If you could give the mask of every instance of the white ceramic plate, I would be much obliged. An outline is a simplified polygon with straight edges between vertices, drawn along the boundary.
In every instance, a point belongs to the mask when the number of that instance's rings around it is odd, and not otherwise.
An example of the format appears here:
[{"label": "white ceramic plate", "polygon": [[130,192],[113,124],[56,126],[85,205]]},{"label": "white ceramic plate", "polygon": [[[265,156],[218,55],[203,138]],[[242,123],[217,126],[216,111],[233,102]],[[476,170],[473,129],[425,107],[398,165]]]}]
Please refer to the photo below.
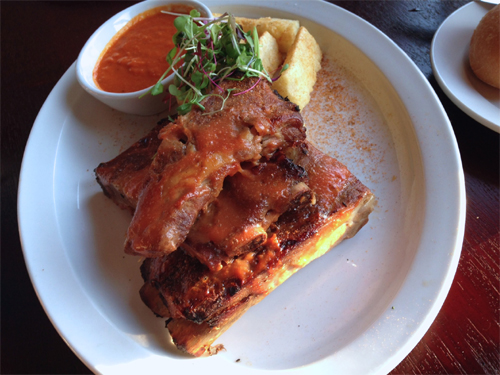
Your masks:
[{"label": "white ceramic plate", "polygon": [[433,39],[431,49],[431,63],[436,78],[440,86],[449,98],[468,115],[488,128],[500,133],[500,91],[486,84],[477,78],[470,67],[468,55],[470,40],[474,31],[482,17],[491,9],[493,5],[473,1],[458,9],[447,18],[436,32]]},{"label": "white ceramic plate", "polygon": [[420,340],[436,316],[450,288],[460,255],[465,221],[465,199],[463,175],[457,145],[447,117],[431,87],[416,67],[401,50],[378,30],[350,13],[324,2],[261,1],[246,6],[244,1],[206,1],[214,12],[230,10],[239,15],[296,18],[316,37],[327,58],[313,99],[304,112],[310,139],[325,151],[343,161],[377,195],[377,206],[368,223],[359,233],[293,276],[259,304],[253,307],[218,340],[227,350],[209,358],[194,359],[178,353],[170,342],[162,319],[156,318],[141,302],[138,293],[141,283],[138,258],[123,254],[123,242],[130,216],[104,197],[94,178],[93,170],[100,162],[109,160],[150,130],[161,116],[135,117],[112,110],[85,93],[77,83],[74,65],[70,68],[53,90],[36,119],[25,152],[20,179],[18,208],[20,233],[28,270],[42,305],[58,331],[83,362],[97,373],[115,374],[132,373],[198,372],[208,374],[251,374],[264,372],[306,374],[332,373],[345,374],[384,374],[394,368]]}]

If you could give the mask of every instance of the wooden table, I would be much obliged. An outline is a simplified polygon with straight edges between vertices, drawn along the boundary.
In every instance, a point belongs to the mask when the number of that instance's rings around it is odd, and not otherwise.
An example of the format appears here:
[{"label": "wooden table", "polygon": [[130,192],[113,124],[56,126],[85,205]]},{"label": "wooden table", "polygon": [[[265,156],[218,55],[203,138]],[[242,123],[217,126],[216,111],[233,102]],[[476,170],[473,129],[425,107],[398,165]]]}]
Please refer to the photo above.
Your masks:
[{"label": "wooden table", "polygon": [[[1,114],[2,134],[1,162],[2,166],[1,195],[2,199],[1,326],[1,373],[6,374],[73,374],[90,372],[65,344],[46,316],[34,292],[25,267],[18,233],[16,207],[18,179],[24,148],[36,116],[51,90],[62,75],[74,61],[88,37],[109,17],[131,4],[131,2],[45,2],[3,1],[1,5],[2,43],[2,108]],[[392,373],[399,374],[500,374],[499,315],[499,257],[499,135],[471,119],[447,98],[437,84],[429,60],[429,50],[434,33],[447,16],[468,1],[413,1],[331,1],[360,16],[380,29],[396,42],[414,61],[434,88],[450,118],[460,149],[465,175],[467,199],[467,216],[463,249],[456,276],[448,296],[437,318],[421,341]]]}]

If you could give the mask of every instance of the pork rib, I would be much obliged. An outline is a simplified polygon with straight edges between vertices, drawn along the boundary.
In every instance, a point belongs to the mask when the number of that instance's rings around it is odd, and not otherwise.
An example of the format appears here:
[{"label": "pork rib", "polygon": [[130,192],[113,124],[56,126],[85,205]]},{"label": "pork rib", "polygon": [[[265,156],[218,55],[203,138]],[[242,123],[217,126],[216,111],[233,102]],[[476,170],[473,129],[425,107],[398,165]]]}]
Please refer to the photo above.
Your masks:
[{"label": "pork rib", "polygon": [[279,152],[271,161],[263,161],[256,165],[244,166],[243,170],[231,177],[227,177],[224,183],[224,187],[220,194],[200,215],[189,233],[182,247],[191,255],[196,257],[213,271],[222,268],[224,263],[228,263],[235,257],[247,252],[252,251],[267,240],[267,228],[279,218],[279,216],[292,206],[303,204],[311,200],[310,190],[307,184],[307,174],[304,169],[291,162],[283,153]]},{"label": "pork rib", "polygon": [[[194,109],[185,116],[180,116],[174,123],[160,131],[159,137],[162,141],[150,169],[150,180],[140,196],[135,213],[128,231],[125,246],[126,253],[150,257],[161,256],[172,252],[182,244],[200,211],[218,196],[222,188],[225,177],[233,175],[241,170],[240,163],[248,161],[256,161],[262,158],[271,158],[275,151],[295,141],[306,138],[302,119],[295,105],[284,100],[272,91],[269,84],[263,80],[243,95],[231,95],[224,104],[224,110],[218,111],[223,103],[220,95],[207,98],[203,103],[205,111]],[[222,88],[244,92],[257,83],[253,78],[240,81],[225,81]]]},{"label": "pork rib", "polygon": [[215,273],[180,249],[162,258],[147,259],[141,267],[146,284],[153,282],[159,292],[154,301],[162,301],[168,310],[167,317],[171,318],[168,327],[174,341],[179,348],[194,355],[200,355],[210,351],[210,345],[235,319],[234,317],[259,301],[298,270],[325,253],[342,240],[351,237],[366,223],[373,208],[373,194],[339,162],[306,143],[294,150],[296,160],[303,165],[309,176],[309,186],[316,196],[316,203],[290,208],[268,229],[268,240],[254,252],[245,253]]},{"label": "pork rib", "polygon": [[159,131],[169,124],[168,119],[163,119],[144,137],[139,140],[126,150],[110,161],[100,164],[94,171],[96,179],[106,196],[111,199],[120,207],[134,212],[141,192],[147,183],[149,176],[149,171],[152,160],[157,151],[161,141],[158,137]]},{"label": "pork rib", "polygon": [[[285,156],[284,150],[277,152],[268,162],[265,158],[257,163],[244,163],[241,171],[225,179],[223,188],[219,196],[202,211],[182,246],[192,256],[197,258],[212,270],[220,269],[223,263],[228,263],[234,257],[244,252],[253,250],[267,240],[267,229],[284,212],[290,207],[310,202],[312,198],[308,183],[307,173]],[[108,163],[101,163],[95,171],[97,180],[108,197],[121,207],[125,207],[134,212],[139,194],[149,178],[148,167],[157,151],[160,141],[158,137],[159,129],[172,125],[163,120],[145,137]]]},{"label": "pork rib", "polygon": [[[294,273],[330,249],[344,239],[352,237],[367,221],[374,202],[373,194],[339,162],[319,151],[303,139],[303,124],[294,120],[273,132],[262,126],[263,116],[256,120],[230,120],[239,124],[250,149],[245,150],[246,156],[222,153],[222,160],[200,169],[200,164],[187,165],[196,158],[185,158],[192,154],[200,155],[197,140],[193,135],[198,133],[183,123],[183,118],[157,131],[159,138],[142,151],[134,146],[111,162],[102,164],[96,170],[97,179],[107,194],[120,206],[139,211],[144,204],[154,215],[156,207],[146,206],[165,203],[157,197],[140,205],[150,186],[155,186],[160,195],[165,193],[164,188],[179,189],[178,195],[183,196],[183,189],[191,184],[200,188],[185,197],[169,211],[179,214],[180,222],[189,222],[180,230],[186,232],[187,239],[173,253],[156,249],[152,252],[144,251],[142,255],[155,256],[146,259],[140,268],[144,282],[140,295],[145,304],[157,315],[168,319],[167,326],[174,342],[179,349],[197,356],[213,353],[212,343],[250,307],[258,302]],[[256,235],[243,235],[230,220],[220,221],[227,236],[205,237],[209,223],[208,217],[234,212],[238,201],[256,202],[263,190],[262,183],[270,180],[263,176],[273,176],[277,186],[267,192],[268,207],[249,211],[261,228]],[[268,122],[272,124],[293,118],[293,107]],[[300,204],[294,201],[294,188],[302,191],[297,197],[308,197]],[[239,237],[249,246],[234,246],[234,240]],[[286,190],[288,197],[282,201],[275,193]],[[218,213],[212,207],[219,200],[224,209]],[[251,220],[245,222],[242,215],[239,225],[252,227]],[[161,181],[167,170],[173,180]],[[205,194],[203,206],[195,201]],[[214,157],[220,150],[212,150],[207,156]],[[126,165],[134,159],[139,168]],[[224,115],[220,113],[214,121],[223,121]],[[263,174],[249,174],[254,167]],[[207,143],[211,136],[200,131]],[[178,175],[170,170],[173,166],[182,173]],[[278,210],[266,216],[269,207]],[[229,110],[237,112],[236,106],[228,106]],[[204,180],[196,179],[201,170]],[[297,174],[286,175],[287,168]],[[239,142],[237,136],[228,139]],[[251,149],[260,151],[253,156]],[[179,242],[182,235],[177,233]]]}]

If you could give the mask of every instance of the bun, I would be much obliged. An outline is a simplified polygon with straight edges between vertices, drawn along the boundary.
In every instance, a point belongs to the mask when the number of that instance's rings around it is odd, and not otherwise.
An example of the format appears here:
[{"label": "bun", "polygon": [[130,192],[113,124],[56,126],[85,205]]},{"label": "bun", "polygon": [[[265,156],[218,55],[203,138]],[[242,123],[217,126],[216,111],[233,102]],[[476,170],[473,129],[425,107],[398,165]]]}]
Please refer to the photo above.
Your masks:
[{"label": "bun", "polygon": [[471,39],[469,55],[470,66],[477,77],[484,82],[499,89],[500,86],[500,4],[492,9],[482,18],[474,32]]}]

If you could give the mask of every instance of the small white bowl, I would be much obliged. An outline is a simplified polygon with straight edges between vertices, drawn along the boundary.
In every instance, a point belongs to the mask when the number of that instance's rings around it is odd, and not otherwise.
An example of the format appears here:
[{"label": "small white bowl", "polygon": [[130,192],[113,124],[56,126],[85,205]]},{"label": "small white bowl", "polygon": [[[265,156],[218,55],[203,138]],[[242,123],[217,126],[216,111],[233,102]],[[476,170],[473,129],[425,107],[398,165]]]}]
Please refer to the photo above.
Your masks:
[{"label": "small white bowl", "polygon": [[[138,15],[150,9],[161,6],[171,4],[175,4],[190,5],[199,11],[203,17],[212,17],[211,11],[203,4],[197,1],[191,0],[162,0],[160,1],[153,0],[142,2],[130,7],[115,15],[101,26],[89,39],[81,51],[77,60],[76,69],[77,77],[78,81],[84,90],[102,102],[115,109],[127,113],[139,115],[149,115],[156,114],[168,109],[168,104],[164,102],[165,94],[155,96],[149,95],[140,98],[141,95],[147,92],[149,88],[134,92],[128,93],[113,93],[104,91],[97,87],[93,79],[93,70],[101,53],[113,36],[133,18]],[[161,81],[164,85],[173,80],[173,74]]]}]

